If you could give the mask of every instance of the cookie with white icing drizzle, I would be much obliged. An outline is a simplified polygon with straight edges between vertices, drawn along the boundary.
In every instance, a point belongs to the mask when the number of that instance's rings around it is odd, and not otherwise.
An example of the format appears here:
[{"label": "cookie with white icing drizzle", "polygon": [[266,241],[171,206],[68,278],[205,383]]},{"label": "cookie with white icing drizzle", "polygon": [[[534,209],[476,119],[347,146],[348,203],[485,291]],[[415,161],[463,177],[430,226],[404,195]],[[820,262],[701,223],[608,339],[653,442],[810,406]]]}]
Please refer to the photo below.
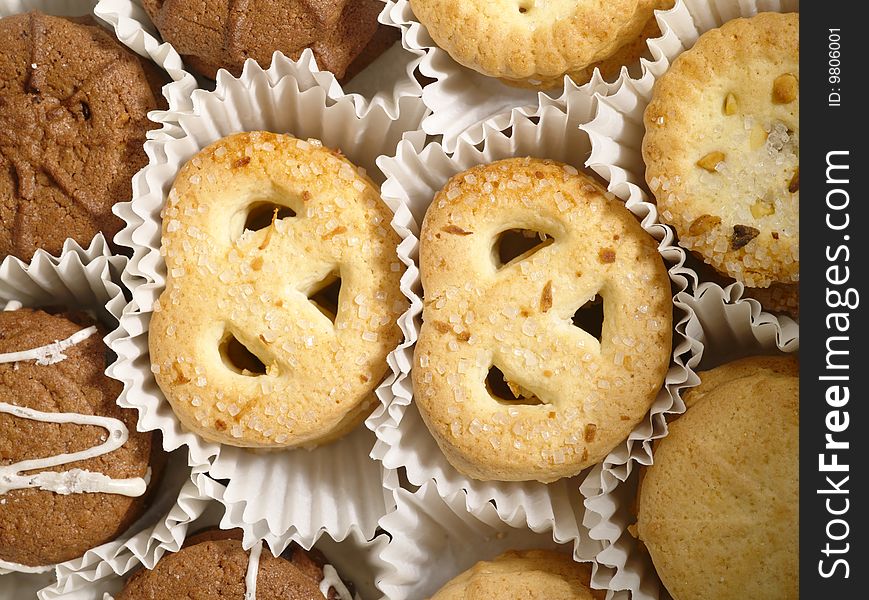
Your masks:
[{"label": "cookie with white icing drizzle", "polygon": [[71,559],[122,534],[146,509],[148,482],[160,472],[164,458],[152,434],[136,432],[136,412],[118,407],[115,402],[122,385],[106,376],[107,350],[101,338],[105,332],[86,315],[69,313],[57,314],[23,308],[0,312],[0,567],[39,571]]},{"label": "cookie with white icing drizzle", "polygon": [[351,593],[322,554],[316,550],[304,551],[294,543],[279,557],[275,557],[260,542],[248,550],[243,550],[241,530],[221,531],[213,528],[190,537],[179,552],[165,555],[152,570],[141,569],[131,576],[115,600],[140,600],[156,598],[186,598],[195,589],[197,600],[220,600],[226,598],[242,598],[249,600],[353,600]]}]

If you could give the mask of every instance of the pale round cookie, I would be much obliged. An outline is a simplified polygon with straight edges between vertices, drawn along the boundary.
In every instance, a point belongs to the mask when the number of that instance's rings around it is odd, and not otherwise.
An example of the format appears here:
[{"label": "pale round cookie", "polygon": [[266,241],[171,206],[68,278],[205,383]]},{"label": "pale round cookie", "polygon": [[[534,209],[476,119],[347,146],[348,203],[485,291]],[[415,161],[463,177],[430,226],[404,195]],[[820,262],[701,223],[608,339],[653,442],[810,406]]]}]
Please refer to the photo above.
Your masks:
[{"label": "pale round cookie", "polygon": [[[591,178],[571,167],[551,160],[515,158],[475,167],[453,177],[435,197],[427,212],[421,229],[420,272],[424,293],[423,323],[415,349],[413,375],[416,403],[428,427],[452,466],[474,479],[507,481],[532,480],[548,482],[572,475],[597,462],[625,438],[646,413],[662,386],[670,361],[672,330],[672,296],[668,274],[654,239],[644,231],[633,215]],[[502,264],[499,245],[504,233],[516,229],[543,234],[546,242]],[[602,298],[603,323],[598,337],[573,322],[576,312],[593,304],[594,298]],[[507,385],[511,391],[496,393],[494,377]]]},{"label": "pale round cookie", "polygon": [[[395,250],[400,239],[389,226],[391,212],[382,201],[377,187],[339,152],[322,147],[320,142],[265,132],[230,135],[205,148],[181,169],[163,211],[161,254],[166,258],[167,284],[154,310],[149,336],[152,367],[156,380],[183,425],[206,439],[237,446],[280,448],[321,444],[341,436],[361,422],[374,406],[372,393],[389,369],[385,359],[402,338],[396,319],[407,307],[398,285],[402,270]],[[340,282],[340,295],[326,293]]]},{"label": "pale round cookie", "polygon": [[647,182],[655,195],[663,220],[676,228],[681,245],[697,253],[715,269],[752,287],[767,287],[774,282],[793,283],[799,281],[799,90],[798,14],[763,13],[751,18],[733,20],[702,35],[693,48],[682,53],[655,85],[653,97],[644,114],[646,131],[643,146]]},{"label": "pale round cookie", "polygon": [[652,0],[410,0],[415,15],[426,28],[436,44],[450,54],[458,63],[489,76],[501,78],[508,83],[544,88],[560,85],[565,74],[584,69],[610,56],[623,46],[637,38],[647,23],[653,7]]},{"label": "pale round cookie", "polygon": [[591,564],[575,562],[569,554],[550,550],[533,550],[517,551],[513,550],[504,553],[490,561],[482,561],[445,584],[430,600],[489,600],[495,598],[502,600],[603,600],[606,596],[606,591],[590,589]]},{"label": "pale round cookie", "polygon": [[656,443],[653,465],[644,470],[638,497],[638,535],[649,552],[662,581],[675,600],[762,598],[766,600],[792,600],[798,597],[799,514],[799,385],[797,361],[791,358],[755,357],[723,365],[700,375],[701,385],[685,394],[688,411],[669,425],[669,434]]}]

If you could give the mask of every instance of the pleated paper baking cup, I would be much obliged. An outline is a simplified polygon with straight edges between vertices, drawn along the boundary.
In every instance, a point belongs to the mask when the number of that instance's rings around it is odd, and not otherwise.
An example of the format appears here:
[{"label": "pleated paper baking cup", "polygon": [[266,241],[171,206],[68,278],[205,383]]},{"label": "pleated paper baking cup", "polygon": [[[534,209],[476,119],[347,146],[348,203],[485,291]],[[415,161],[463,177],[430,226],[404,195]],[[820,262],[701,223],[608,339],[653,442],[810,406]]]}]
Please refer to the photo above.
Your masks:
[{"label": "pleated paper baking cup", "polygon": [[[600,480],[601,490],[588,491],[586,521],[592,537],[602,542],[604,549],[597,555],[594,577],[596,587],[630,591],[634,600],[661,600],[669,597],[660,582],[648,553],[643,550],[629,529],[636,521],[636,494],[640,467],[620,472],[605,474]],[[702,346],[701,360],[697,370],[707,370],[736,359],[754,355],[797,352],[799,348],[799,332],[795,325],[782,328],[777,321],[761,311],[758,303],[752,300],[732,304],[720,286],[704,285],[696,295],[682,293],[680,299],[692,314],[686,328],[688,336]],[[638,461],[644,466],[652,464],[650,459]],[[685,412],[683,406],[672,414]]]},{"label": "pleated paper baking cup", "polygon": [[[171,112],[180,129],[180,137],[165,136],[145,143],[150,162],[137,177],[133,201],[118,211],[120,217],[134,216],[115,240],[134,248],[127,274],[133,288],[133,298],[124,315],[112,347],[121,358],[109,374],[125,383],[119,404],[139,410],[139,429],[162,431],[166,450],[187,446],[192,464],[208,466],[214,478],[229,479],[224,500],[234,511],[236,507],[260,537],[274,536],[308,545],[324,531],[337,540],[346,538],[354,527],[373,537],[378,519],[388,510],[390,501],[382,486],[382,466],[368,457],[375,436],[362,426],[338,441],[312,450],[254,451],[208,442],[183,428],[156,383],[149,366],[148,327],[155,304],[166,283],[165,263],[161,255],[161,208],[177,174],[184,163],[204,147],[225,136],[240,131],[265,130],[290,133],[302,139],[315,138],[340,151],[376,181],[383,179],[375,162],[377,156],[392,151],[407,131],[415,130],[426,109],[419,98],[405,104],[397,118],[391,118],[385,109],[375,105],[360,118],[351,97],[333,101],[321,85],[307,85],[296,78],[297,64],[277,55],[270,69],[264,72],[255,62],[249,60],[240,79],[219,73],[215,92],[194,91],[191,110]],[[387,390],[391,382],[391,375],[380,387]]]},{"label": "pleated paper baking cup", "polygon": [[[13,308],[8,304],[14,302],[26,307],[59,306],[88,311],[109,328],[113,328],[127,301],[119,284],[121,273],[127,262],[127,257],[112,255],[102,235],[98,234],[87,248],[83,248],[72,240],[67,240],[60,255],[55,257],[42,250],[37,251],[29,264],[9,256],[0,263],[0,307]],[[118,558],[130,553],[144,557],[153,553],[161,535],[175,531],[160,518],[183,498],[183,492],[179,493],[190,472],[185,457],[182,453],[170,456],[150,505],[143,515],[117,539],[87,551],[82,557],[56,565],[54,569],[57,575],[93,562],[124,560]],[[0,561],[0,573],[11,571],[28,572],[35,568]],[[0,591],[6,585],[4,577],[0,577]],[[111,342],[112,332],[105,339],[107,345]]]},{"label": "pleated paper baking cup", "polygon": [[[378,438],[372,454],[389,469],[404,467],[409,483],[419,486],[431,478],[440,496],[447,497],[466,492],[469,512],[477,515],[493,502],[501,519],[514,526],[527,526],[534,530],[552,529],[555,541],[574,540],[578,558],[594,551],[594,545],[586,546],[582,525],[582,506],[576,495],[583,475],[553,483],[476,481],[463,475],[450,465],[422,420],[414,402],[411,378],[413,347],[418,338],[422,310],[421,285],[416,261],[419,251],[419,225],[434,196],[452,176],[471,167],[514,156],[532,156],[550,158],[580,167],[589,150],[588,138],[578,127],[593,115],[595,99],[587,94],[566,95],[563,103],[548,100],[531,116],[518,109],[485,123],[483,141],[477,145],[461,139],[454,154],[447,153],[439,144],[424,145],[407,139],[400,144],[395,155],[377,161],[388,178],[382,188],[384,198],[396,214],[392,224],[403,240],[399,247],[399,257],[408,266],[400,284],[412,307],[398,320],[406,338],[396,357],[396,380],[391,389],[392,395],[368,419]],[[664,384],[648,416],[606,460],[616,469],[638,453],[646,456],[650,442],[663,431],[663,413],[680,404],[679,389],[697,382],[692,371],[698,348],[685,337],[684,327],[689,318],[677,300],[674,321],[676,328],[673,359]],[[631,196],[626,205],[658,243],[675,291],[685,291],[692,273],[683,266],[685,251],[673,245],[672,231],[658,222],[655,206]],[[396,480],[387,480],[388,487],[397,485]]]},{"label": "pleated paper baking cup", "polygon": [[433,112],[423,123],[423,128],[429,135],[442,135],[444,148],[450,152],[455,150],[459,136],[479,134],[483,121],[517,107],[536,107],[548,97],[553,98],[580,90],[584,93],[600,92],[605,95],[618,88],[622,80],[641,72],[641,62],[623,68],[620,75],[615,81],[607,82],[597,69],[588,83],[578,87],[568,76],[557,88],[543,92],[511,86],[459,64],[444,50],[437,46],[424,25],[419,22],[413,12],[409,0],[385,0],[387,5],[380,19],[402,28],[402,44],[407,50],[423,55],[419,68],[421,75],[433,81],[423,88],[423,99]]},{"label": "pleated paper baking cup", "polygon": [[[501,519],[491,504],[472,515],[467,509],[464,495],[459,492],[441,498],[432,482],[428,482],[414,492],[399,488],[395,491],[397,508],[381,520],[381,527],[393,538],[380,555],[388,566],[388,571],[379,585],[389,600],[417,600],[430,597],[446,583],[480,561],[492,559],[508,550],[552,549],[574,555],[574,549],[570,543],[555,541],[551,529],[532,530],[523,526],[512,526]],[[619,600],[627,600],[627,593],[616,596]]]},{"label": "pleated paper baking cup", "polygon": [[[324,554],[344,582],[352,582],[361,600],[371,600],[382,599],[383,595],[378,586],[389,570],[389,565],[380,558],[389,542],[388,536],[381,535],[370,541],[357,530],[344,540],[337,541],[324,534],[312,545]],[[126,581],[138,568],[153,568],[165,552],[152,561],[129,561],[122,570],[106,568],[105,564],[88,566],[67,573],[57,583],[42,590],[39,596],[40,600],[104,600],[104,594],[118,594]],[[185,538],[209,528],[231,529],[235,526],[222,499],[225,487],[205,474],[195,474],[191,484],[198,492],[194,513],[187,523],[184,536],[165,550],[171,553],[180,550]],[[271,551],[278,555],[282,551],[269,544],[267,540],[248,538],[245,531],[244,547],[249,550],[253,546],[261,543],[264,547],[261,552]]]},{"label": "pleated paper baking cup", "polygon": [[[376,105],[392,116],[398,116],[405,99],[419,98],[423,90],[414,75],[422,53],[406,49],[397,41],[393,46],[342,86],[331,72],[320,70],[311,51],[305,49],[297,61],[286,58],[282,53],[276,51],[273,61],[280,56],[292,64],[301,85],[306,87],[319,86],[325,89],[329,98],[334,101],[350,95],[360,117]],[[191,92],[198,87],[214,89],[214,82],[188,72],[179,54],[170,43],[164,42],[142,6],[141,0],[99,0],[94,12],[114,28],[119,40],[141,55],[149,57],[169,74],[174,81],[163,89],[171,107],[176,110],[192,110]],[[380,22],[389,24],[381,14]],[[166,122],[166,118],[158,116],[158,120]]]},{"label": "pleated paper baking cup", "polygon": [[[596,117],[583,127],[592,140],[592,152],[585,164],[610,183],[615,193],[624,199],[631,195],[649,199],[645,180],[645,167],[642,157],[642,143],[644,135],[643,113],[651,98],[655,81],[666,72],[672,62],[681,52],[692,47],[702,33],[717,27],[734,18],[749,17],[764,11],[789,12],[798,10],[798,2],[794,0],[751,0],[742,2],[703,0],[679,0],[673,9],[658,14],[663,37],[648,41],[655,60],[644,62],[643,75],[636,79],[626,78],[620,87],[609,96],[601,97]],[[722,294],[729,302],[745,302],[744,287],[740,282],[729,286]],[[764,320],[775,319],[782,330],[796,326],[790,316],[766,314]],[[691,289],[696,293],[700,291],[699,278]]]}]

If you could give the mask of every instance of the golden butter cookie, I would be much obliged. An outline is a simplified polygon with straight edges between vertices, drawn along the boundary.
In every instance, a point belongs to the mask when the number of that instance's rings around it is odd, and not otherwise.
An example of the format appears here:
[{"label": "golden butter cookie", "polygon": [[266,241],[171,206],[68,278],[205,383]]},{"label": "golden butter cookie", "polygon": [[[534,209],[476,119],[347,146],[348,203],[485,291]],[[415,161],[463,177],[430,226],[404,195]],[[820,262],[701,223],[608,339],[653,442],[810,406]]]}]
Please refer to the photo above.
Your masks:
[{"label": "golden butter cookie", "polygon": [[481,561],[446,584],[430,600],[489,600],[496,598],[503,600],[603,600],[606,596],[606,591],[590,589],[591,565],[575,562],[569,554],[550,550],[533,550],[517,551],[513,550],[504,553],[490,561]]},{"label": "golden butter cookie", "polygon": [[[661,33],[654,12],[656,10],[668,10],[674,6],[676,0],[640,0],[640,8],[645,20],[645,24],[639,33],[604,58],[583,68],[570,71],[566,74],[578,85],[584,84],[591,80],[595,69],[599,69],[602,77],[608,81],[613,81],[618,78],[623,67],[640,64],[640,59],[647,54],[648,46],[648,40],[660,37]],[[521,81],[502,79],[505,83],[513,86],[534,89],[546,89],[562,86],[563,75],[543,80],[536,80],[534,84],[527,81]]]},{"label": "golden butter cookie", "polygon": [[586,69],[590,66],[609,57],[640,35],[651,14],[653,0],[410,0],[416,18],[424,25],[435,42],[461,64],[489,76],[501,78],[507,83],[532,87],[547,88],[560,85],[565,74]]},{"label": "golden butter cookie", "polygon": [[628,41],[609,56],[583,70],[569,73],[572,80],[578,84],[587,83],[591,78],[595,68],[599,69],[603,78],[608,81],[614,81],[619,75],[623,66],[639,65],[641,58],[647,54],[648,46],[648,40],[660,37],[661,33],[654,11],[659,10],[670,10],[675,4],[675,0],[641,0],[640,4],[645,23],[638,35]]},{"label": "golden butter cookie", "polygon": [[396,319],[407,307],[398,285],[402,270],[396,252],[399,239],[389,226],[391,213],[382,201],[377,187],[339,152],[326,149],[317,141],[264,132],[229,135],[204,149],[180,169],[163,212],[161,254],[166,258],[167,282],[151,319],[149,338],[152,367],[156,380],[183,424],[206,439],[237,446],[278,448],[316,445],[340,437],[358,424],[373,409],[372,392],[388,370],[386,358],[402,338]]},{"label": "golden butter cookie", "polygon": [[762,598],[766,600],[791,600],[798,597],[799,507],[799,473],[798,466],[799,393],[798,362],[790,357],[751,357],[700,373],[701,385],[686,393],[687,412],[669,425],[669,434],[655,444],[654,465],[644,470],[639,492],[637,533],[650,554],[663,583],[675,600]]},{"label": "golden butter cookie", "polygon": [[[597,462],[622,441],[646,413],[662,385],[671,358],[672,296],[668,274],[654,239],[645,232],[632,214],[591,178],[571,167],[551,160],[515,158],[475,167],[452,178],[434,199],[425,216],[420,237],[420,272],[424,293],[423,323],[415,350],[413,376],[416,402],[428,427],[451,464],[467,476],[485,480],[534,480],[548,482],[572,475]],[[514,229],[543,234],[545,241],[510,260],[501,256],[503,239]],[[590,326],[576,324],[597,297],[604,317],[598,333]],[[499,376],[510,391],[497,390]]]},{"label": "golden butter cookie", "polygon": [[767,287],[775,282],[792,283],[799,281],[799,47],[797,14],[763,13],[751,18],[734,20],[702,35],[693,48],[682,53],[655,85],[653,97],[644,114],[646,133],[642,144],[647,181],[656,198],[663,220],[676,228],[681,245],[700,254],[713,268],[752,287]]}]

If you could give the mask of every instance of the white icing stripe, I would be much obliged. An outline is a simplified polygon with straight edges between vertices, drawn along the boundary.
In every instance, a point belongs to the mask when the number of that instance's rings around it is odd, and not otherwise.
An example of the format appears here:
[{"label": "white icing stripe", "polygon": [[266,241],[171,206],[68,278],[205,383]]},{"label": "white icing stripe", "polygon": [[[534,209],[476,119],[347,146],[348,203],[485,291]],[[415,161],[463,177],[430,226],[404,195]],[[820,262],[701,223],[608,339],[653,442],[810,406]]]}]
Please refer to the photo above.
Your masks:
[{"label": "white icing stripe", "polygon": [[325,598],[329,598],[329,591],[333,587],[341,600],[354,600],[345,584],[341,580],[335,568],[329,564],[323,566],[323,579],[320,584],[319,589]]},{"label": "white icing stripe", "polygon": [[135,497],[144,494],[147,484],[143,478],[113,479],[103,474],[77,469],[59,472],[41,472],[34,475],[21,475],[26,471],[42,470],[78,461],[92,459],[120,448],[127,441],[129,434],[126,426],[118,419],[95,415],[84,415],[76,413],[49,413],[11,404],[0,402],[0,413],[6,413],[16,417],[51,423],[99,426],[107,430],[108,435],[102,444],[78,452],[61,454],[50,457],[26,460],[0,467],[0,496],[13,489],[36,488],[61,494],[93,492],[116,494]]},{"label": "white icing stripe", "polygon": [[56,341],[51,344],[27,350],[0,354],[0,363],[12,363],[31,360],[35,360],[38,365],[49,365],[57,363],[67,358],[63,351],[87,339],[97,332],[96,326],[92,326],[77,332],[65,340]]},{"label": "white icing stripe", "polygon": [[255,600],[256,596],[256,590],[260,556],[262,549],[262,541],[258,541],[251,549],[249,555],[249,560],[245,580],[246,592],[245,590],[244,600]]},{"label": "white icing stripe", "polygon": [[3,309],[4,312],[20,310],[18,309],[23,308],[23,304],[16,300],[11,300],[6,303]]}]

